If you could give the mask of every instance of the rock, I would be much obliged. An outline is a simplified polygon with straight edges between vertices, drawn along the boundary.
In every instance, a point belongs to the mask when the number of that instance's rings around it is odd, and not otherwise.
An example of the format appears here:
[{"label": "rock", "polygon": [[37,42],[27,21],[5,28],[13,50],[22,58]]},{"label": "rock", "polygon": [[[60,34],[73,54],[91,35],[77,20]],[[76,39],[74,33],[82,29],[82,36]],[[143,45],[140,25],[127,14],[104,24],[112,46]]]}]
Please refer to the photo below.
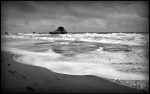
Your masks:
[{"label": "rock", "polygon": [[31,87],[27,86],[29,87],[26,87],[27,90],[35,92],[35,89]]},{"label": "rock", "polygon": [[23,79],[27,79],[27,77],[26,76],[22,76]]},{"label": "rock", "polygon": [[35,33],[34,31],[33,33]]},{"label": "rock", "polygon": [[52,32],[49,32],[49,34],[67,34],[67,31],[63,28],[65,27],[60,27],[62,26],[58,27],[58,29]]},{"label": "rock", "polygon": [[7,65],[10,66],[10,64]]},{"label": "rock", "polygon": [[8,70],[8,72],[14,75],[16,72],[17,71]]},{"label": "rock", "polygon": [[8,35],[8,32],[4,32],[4,34]]}]

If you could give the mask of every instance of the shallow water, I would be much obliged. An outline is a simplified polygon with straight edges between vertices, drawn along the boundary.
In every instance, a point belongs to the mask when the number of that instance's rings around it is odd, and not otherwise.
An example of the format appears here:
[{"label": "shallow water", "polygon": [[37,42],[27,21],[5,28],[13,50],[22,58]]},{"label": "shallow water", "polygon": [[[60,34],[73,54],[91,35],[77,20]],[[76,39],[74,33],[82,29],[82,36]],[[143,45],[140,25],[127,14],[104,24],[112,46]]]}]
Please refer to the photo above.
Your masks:
[{"label": "shallow water", "polygon": [[[20,57],[18,57],[15,59],[19,58],[19,62],[30,64],[30,62],[32,62],[32,59],[36,59],[34,60],[40,61],[38,66],[41,66],[41,61],[46,59],[50,61],[47,61],[44,63],[53,62],[57,63],[64,62],[60,65],[68,63],[73,64],[79,63],[79,67],[81,63],[86,65],[83,66],[90,66],[89,68],[92,66],[90,65],[96,64],[96,66],[103,66],[103,71],[105,71],[109,69],[106,67],[109,67],[117,72],[125,71],[131,74],[132,73],[133,73],[132,69],[134,68],[134,73],[138,73],[134,75],[142,75],[147,72],[148,58],[145,57],[144,52],[145,50],[142,48],[138,48],[134,49],[131,47],[122,45],[110,44],[94,43],[75,41],[77,42],[72,41],[64,42],[65,41],[49,42],[44,41],[46,42],[41,41],[35,42],[34,41],[28,42],[24,41],[18,42],[16,43],[14,40],[14,44],[12,41],[11,44],[8,43],[6,48],[5,49],[10,51],[13,53],[23,55]],[[144,70],[142,69],[146,70],[143,72],[141,71],[140,73],[139,69]],[[53,57],[57,58],[55,59],[57,60],[53,61]],[[24,58],[28,60],[27,62],[23,60]],[[33,55],[31,60],[31,56],[29,55]],[[45,57],[43,60],[43,56],[45,56]],[[112,74],[117,75],[117,74],[112,73]],[[56,71],[55,69],[52,71]],[[142,53],[143,55],[143,56],[141,55]],[[73,65],[70,66],[73,67]],[[131,66],[134,65],[134,67]],[[105,65],[106,69],[104,67]],[[125,67],[129,66],[128,67],[128,68]],[[92,68],[90,69],[91,71],[92,69]],[[64,73],[67,74],[67,72]],[[116,78],[119,79],[119,78],[120,77]],[[52,58],[52,62],[51,60]]]}]

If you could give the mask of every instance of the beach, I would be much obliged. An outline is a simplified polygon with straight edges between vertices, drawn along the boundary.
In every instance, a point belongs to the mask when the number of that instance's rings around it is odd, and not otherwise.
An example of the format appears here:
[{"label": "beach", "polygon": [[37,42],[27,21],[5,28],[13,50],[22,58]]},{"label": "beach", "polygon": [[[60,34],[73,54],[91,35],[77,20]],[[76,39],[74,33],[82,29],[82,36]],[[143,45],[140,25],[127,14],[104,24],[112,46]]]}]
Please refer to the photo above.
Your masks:
[{"label": "beach", "polygon": [[[117,34],[89,34],[75,34],[59,35],[37,34],[16,34],[4,35],[2,38],[2,50],[1,48],[2,61],[1,65],[2,89],[3,92],[10,92],[19,93],[23,92],[52,93],[52,92],[57,93],[149,93],[149,87],[148,85],[149,81],[149,73],[148,60],[149,56],[148,54],[149,50],[147,44],[148,40],[145,40],[147,36],[139,34]],[[127,40],[131,38],[133,40]]]},{"label": "beach", "polygon": [[31,93],[35,92],[40,93],[147,93],[144,91],[142,91],[127,87],[127,86],[120,85],[104,79],[94,76],[86,75],[88,76],[74,76],[61,74],[55,73],[51,71],[44,68],[28,65],[22,64],[17,62],[12,59],[14,55],[7,52],[2,52],[1,55],[2,55],[1,62],[1,86],[2,92],[9,93]]},{"label": "beach", "polygon": [[17,1],[13,2],[2,2],[2,19],[1,23],[2,28],[1,37],[1,88],[3,93],[75,93],[145,93],[149,93],[149,20],[149,16],[148,12],[149,4],[145,1],[123,1],[125,2],[117,1],[112,2],[104,1],[90,1],[82,2],[78,1],[76,2],[64,1],[66,2],[58,1],[59,2],[51,1],[42,2],[30,1],[22,1],[24,2]]}]

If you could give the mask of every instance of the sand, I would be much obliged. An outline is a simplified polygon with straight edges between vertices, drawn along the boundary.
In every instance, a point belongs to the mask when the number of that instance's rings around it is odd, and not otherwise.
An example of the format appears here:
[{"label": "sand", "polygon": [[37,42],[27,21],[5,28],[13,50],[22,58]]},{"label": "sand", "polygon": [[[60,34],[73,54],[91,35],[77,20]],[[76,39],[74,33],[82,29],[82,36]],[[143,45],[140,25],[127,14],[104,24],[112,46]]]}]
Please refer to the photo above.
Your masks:
[{"label": "sand", "polygon": [[13,57],[14,55],[7,52],[1,52],[1,88],[2,92],[9,93],[35,93],[33,92],[42,93],[146,93],[145,91],[141,91],[125,86],[115,83],[112,82],[105,79],[94,76],[86,75],[88,76],[77,76],[67,75],[55,73],[51,71],[44,68],[28,65],[22,64],[17,62],[13,60]]}]

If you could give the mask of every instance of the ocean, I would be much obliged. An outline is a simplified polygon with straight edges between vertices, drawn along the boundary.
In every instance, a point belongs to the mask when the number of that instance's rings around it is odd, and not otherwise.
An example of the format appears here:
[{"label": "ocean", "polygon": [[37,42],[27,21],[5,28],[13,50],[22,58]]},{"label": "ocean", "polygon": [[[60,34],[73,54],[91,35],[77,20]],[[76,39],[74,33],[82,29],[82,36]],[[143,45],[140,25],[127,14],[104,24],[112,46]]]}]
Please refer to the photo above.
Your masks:
[{"label": "ocean", "polygon": [[6,34],[1,36],[4,41],[1,42],[2,46],[2,50],[15,54],[14,59],[20,63],[36,66],[42,67],[50,70],[57,73],[69,75],[76,75],[80,76],[85,75],[91,75],[104,78],[115,82],[135,88],[140,89],[147,89],[148,87],[147,83],[149,82],[149,33],[112,33],[108,32],[106,33],[80,33],[58,34],[54,35],[48,34],[42,34],[24,33]]}]

